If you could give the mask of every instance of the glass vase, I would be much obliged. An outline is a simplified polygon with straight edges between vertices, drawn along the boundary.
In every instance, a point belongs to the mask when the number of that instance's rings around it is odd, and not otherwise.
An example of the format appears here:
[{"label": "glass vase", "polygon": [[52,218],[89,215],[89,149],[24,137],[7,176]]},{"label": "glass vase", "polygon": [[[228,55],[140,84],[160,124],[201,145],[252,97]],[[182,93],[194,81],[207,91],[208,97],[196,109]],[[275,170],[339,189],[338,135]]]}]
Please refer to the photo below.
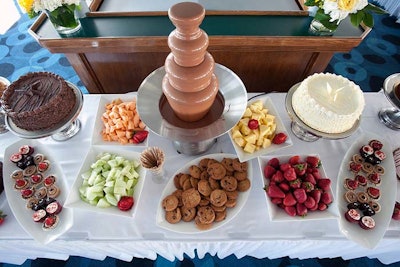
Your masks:
[{"label": "glass vase", "polygon": [[310,34],[320,36],[332,36],[336,30],[338,25],[331,26],[331,28],[328,28],[325,26],[318,20],[314,18],[311,22],[309,28],[309,30]]},{"label": "glass vase", "polygon": [[59,33],[65,35],[71,34],[77,32],[81,28],[81,24],[78,17],[77,10],[77,6],[73,4],[69,5],[63,5],[59,7],[52,11],[45,10],[48,17],[57,31]]}]

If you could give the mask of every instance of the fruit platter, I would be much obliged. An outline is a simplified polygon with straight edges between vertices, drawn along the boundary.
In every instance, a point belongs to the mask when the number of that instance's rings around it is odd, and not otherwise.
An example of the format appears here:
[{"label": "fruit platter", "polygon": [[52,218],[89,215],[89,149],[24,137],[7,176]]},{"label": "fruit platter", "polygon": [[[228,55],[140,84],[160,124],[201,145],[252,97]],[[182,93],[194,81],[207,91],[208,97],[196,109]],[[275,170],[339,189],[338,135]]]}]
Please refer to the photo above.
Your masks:
[{"label": "fruit platter", "polygon": [[270,219],[274,221],[315,220],[337,218],[335,207],[335,201],[333,196],[331,179],[327,177],[320,159],[319,155],[289,155],[285,156],[267,156],[259,157],[259,162],[260,170],[263,176],[264,188]]},{"label": "fruit platter", "polygon": [[390,147],[383,139],[377,136],[369,134],[365,134],[356,140],[347,152],[342,162],[338,177],[337,192],[338,205],[340,215],[339,224],[341,232],[349,239],[367,248],[374,248],[382,238],[386,231],[392,217],[396,195],[396,176],[393,155],[389,149]]},{"label": "fruit platter", "polygon": [[171,231],[181,233],[201,233],[217,229],[230,221],[238,214],[245,204],[250,193],[252,172],[251,164],[241,163],[238,159],[236,155],[232,154],[219,153],[206,155],[195,159],[189,162],[175,173],[167,184],[161,195],[160,201],[158,207],[156,221],[158,226]]},{"label": "fruit platter", "polygon": [[73,184],[65,204],[67,207],[81,209],[89,211],[121,216],[130,217],[134,216],[138,208],[146,171],[140,165],[139,159],[140,155],[138,152],[123,150],[116,148],[107,147],[91,147]]},{"label": "fruit platter", "polygon": [[269,96],[263,96],[249,102],[244,114],[240,120],[229,132],[230,138],[240,161],[244,162],[263,155],[274,152],[280,149],[291,146],[292,142],[284,125]]},{"label": "fruit platter", "polygon": [[11,209],[17,220],[27,233],[40,243],[46,244],[54,240],[63,234],[71,228],[73,224],[73,214],[72,210],[65,207],[64,204],[68,191],[66,180],[60,167],[50,151],[44,146],[35,140],[21,140],[8,147],[5,151],[5,159],[3,168],[4,172],[4,182],[5,192]]},{"label": "fruit platter", "polygon": [[129,94],[121,95],[110,94],[108,95],[102,95],[99,102],[92,139],[92,145],[104,145],[113,146],[117,145],[136,146],[147,146],[148,142],[148,131],[145,124],[141,120],[136,108],[136,94]]}]

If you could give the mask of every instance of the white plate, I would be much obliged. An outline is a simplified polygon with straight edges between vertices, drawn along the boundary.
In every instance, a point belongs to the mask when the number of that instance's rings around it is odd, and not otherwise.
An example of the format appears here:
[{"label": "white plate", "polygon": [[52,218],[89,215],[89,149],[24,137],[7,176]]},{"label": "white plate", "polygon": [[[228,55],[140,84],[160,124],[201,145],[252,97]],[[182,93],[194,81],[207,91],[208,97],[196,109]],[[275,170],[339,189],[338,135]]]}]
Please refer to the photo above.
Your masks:
[{"label": "white plate", "polygon": [[[286,213],[283,209],[272,203],[268,195],[265,193],[265,198],[267,203],[269,216],[271,221],[296,221],[315,220],[330,219],[334,219],[338,217],[337,212],[335,212],[335,205],[337,205],[334,195],[332,191],[332,184],[329,191],[331,195],[333,200],[326,210],[322,211],[309,211],[305,217],[297,216],[291,216]],[[283,156],[267,156],[259,157],[259,164],[264,188],[269,184],[268,180],[264,177],[263,172],[264,167],[265,167],[270,159],[274,158],[278,158],[281,164],[287,162],[293,155],[285,155]],[[330,178],[332,182],[332,177],[327,177],[325,171],[323,167],[323,161],[319,169],[322,178]],[[303,161],[308,155],[299,155]],[[310,155],[311,156],[315,156],[320,157],[319,155]]]},{"label": "white plate", "polygon": [[[131,93],[127,94],[109,94],[101,95],[95,121],[92,139],[92,145],[104,145],[113,146],[118,145],[130,147],[147,146],[149,137],[147,137],[145,141],[141,143],[137,144],[131,144],[131,143],[123,145],[117,141],[104,141],[101,135],[101,133],[104,127],[104,124],[101,118],[106,109],[105,108],[106,105],[119,98],[124,102],[128,102],[137,99],[136,93]],[[148,130],[146,126],[145,130]]]},{"label": "white plate", "polygon": [[127,211],[120,211],[117,207],[113,206],[105,208],[99,208],[81,200],[79,193],[79,188],[82,184],[82,179],[81,175],[90,169],[91,164],[95,162],[98,159],[96,157],[103,152],[107,152],[119,155],[129,160],[135,160],[139,161],[140,153],[132,151],[115,148],[107,147],[91,147],[81,167],[77,177],[74,182],[65,203],[66,207],[81,209],[93,212],[103,213],[112,215],[116,215],[130,217],[134,216],[138,208],[141,194],[144,182],[146,172],[144,168],[140,167],[138,171],[140,177],[138,182],[135,187],[133,196],[134,200],[134,205],[131,210]]},{"label": "white plate", "polygon": [[232,143],[235,149],[235,151],[240,161],[243,162],[248,161],[254,158],[270,153],[277,151],[283,148],[291,146],[293,144],[287,131],[284,125],[269,96],[263,96],[255,99],[249,102],[248,106],[257,101],[262,100],[264,107],[268,109],[268,113],[275,116],[276,126],[276,133],[283,132],[288,136],[286,142],[282,144],[276,145],[278,144],[272,144],[267,148],[262,148],[257,151],[253,153],[248,153],[243,150],[243,148],[236,144],[233,139],[231,131],[229,131],[229,136]]},{"label": "white plate", "polygon": [[[176,224],[171,224],[165,220],[165,212],[162,206],[162,201],[166,196],[170,194],[176,190],[173,177],[180,172],[184,173],[188,173],[190,165],[197,165],[201,159],[206,158],[211,158],[220,161],[224,158],[237,158],[237,156],[233,154],[217,153],[219,154],[211,154],[200,157],[193,160],[188,163],[183,167],[176,172],[170,179],[163,191],[161,195],[160,200],[158,207],[156,219],[156,224],[161,227],[174,232],[181,233],[189,234],[198,233],[202,233],[207,231],[214,230],[226,224],[231,220],[238,214],[245,204],[248,198],[251,188],[244,192],[240,192],[238,197],[236,206],[227,210],[227,215],[224,221],[218,222],[214,222],[212,227],[207,230],[199,230],[195,225],[194,221],[188,222],[184,222],[182,221]],[[248,164],[248,168],[247,173],[251,182],[252,175],[252,171],[251,164]]]},{"label": "white plate", "polygon": [[[338,205],[340,217],[339,222],[339,227],[342,233],[349,239],[367,248],[373,249],[377,245],[384,235],[390,222],[397,192],[396,180],[396,176],[393,156],[390,145],[383,140],[383,138],[369,134],[365,134],[354,142],[347,152],[342,162],[338,176],[337,193]],[[350,223],[345,219],[344,215],[347,210],[347,202],[345,201],[343,196],[346,191],[343,185],[345,178],[355,176],[349,172],[348,165],[353,155],[359,152],[360,147],[367,144],[371,139],[376,139],[382,142],[383,146],[382,150],[386,155],[386,159],[381,164],[385,169],[385,173],[382,177],[381,185],[378,186],[381,192],[381,197],[379,200],[381,207],[381,211],[373,216],[377,226],[371,230],[364,230],[356,224]]]},{"label": "white plate", "polygon": [[[68,187],[63,172],[56,161],[54,160],[50,151],[46,149],[46,146],[32,139],[24,139],[13,144],[6,148],[4,156],[4,186],[7,199],[10,207],[14,215],[24,230],[36,240],[41,243],[46,244],[54,240],[63,234],[73,226],[73,214],[72,210],[65,207],[65,200],[68,193]],[[29,145],[35,148],[34,154],[39,153],[43,154],[46,158],[50,160],[51,166],[49,170],[44,173],[47,175],[53,174],[57,177],[56,184],[60,189],[61,193],[56,199],[64,207],[59,215],[59,223],[54,229],[46,231],[42,230],[42,223],[35,223],[32,218],[33,211],[26,208],[26,200],[23,199],[18,191],[14,189],[14,181],[10,176],[13,171],[19,169],[9,159],[12,154],[18,152],[18,149],[23,145]]]}]

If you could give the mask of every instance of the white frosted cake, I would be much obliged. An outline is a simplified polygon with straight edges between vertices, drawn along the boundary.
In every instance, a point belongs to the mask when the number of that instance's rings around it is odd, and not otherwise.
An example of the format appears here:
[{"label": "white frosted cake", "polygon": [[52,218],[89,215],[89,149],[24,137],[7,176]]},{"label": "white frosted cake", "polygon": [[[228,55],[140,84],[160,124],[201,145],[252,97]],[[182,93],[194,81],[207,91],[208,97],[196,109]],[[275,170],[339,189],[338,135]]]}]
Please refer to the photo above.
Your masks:
[{"label": "white frosted cake", "polygon": [[328,73],[318,73],[310,76],[305,79],[294,92],[292,98],[292,106],[297,116],[308,126],[321,132],[335,134],[344,132],[352,128],[355,123],[360,117],[364,108],[365,104],[363,93],[359,86],[353,82],[339,75]]}]

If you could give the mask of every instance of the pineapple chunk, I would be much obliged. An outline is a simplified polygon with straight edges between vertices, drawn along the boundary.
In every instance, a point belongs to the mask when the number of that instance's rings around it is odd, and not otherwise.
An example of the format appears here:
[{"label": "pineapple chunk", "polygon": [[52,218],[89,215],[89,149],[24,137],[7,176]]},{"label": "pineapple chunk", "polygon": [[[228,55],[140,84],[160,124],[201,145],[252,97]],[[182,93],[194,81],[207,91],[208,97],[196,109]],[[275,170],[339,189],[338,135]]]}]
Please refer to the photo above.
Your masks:
[{"label": "pineapple chunk", "polygon": [[246,125],[242,125],[240,129],[240,132],[244,135],[249,135],[251,133],[251,129]]},{"label": "pineapple chunk", "polygon": [[248,143],[244,146],[244,151],[248,153],[253,153],[255,151],[256,147],[254,144]]},{"label": "pineapple chunk", "polygon": [[250,105],[250,109],[254,112],[257,112],[262,110],[263,108],[263,104],[261,100],[259,100],[255,102]]},{"label": "pineapple chunk", "polygon": [[252,133],[248,135],[243,138],[245,139],[247,143],[254,144],[256,143],[257,137],[254,133]]},{"label": "pineapple chunk", "polygon": [[267,147],[271,146],[271,140],[267,138],[265,138],[263,143],[262,146],[263,148],[267,148]]},{"label": "pineapple chunk", "polygon": [[244,126],[242,125],[248,126],[248,121],[249,123],[250,118],[243,118],[239,121],[238,126],[240,127]]},{"label": "pineapple chunk", "polygon": [[236,138],[234,138],[234,142],[241,147],[244,147],[246,144],[246,142],[244,138],[240,137]]},{"label": "pineapple chunk", "polygon": [[263,137],[268,135],[269,134],[271,130],[270,126],[269,126],[262,124],[259,126],[260,136],[264,136]]},{"label": "pineapple chunk", "polygon": [[232,131],[232,138],[234,138],[243,137],[243,136],[240,131],[239,129],[236,129]]},{"label": "pineapple chunk", "polygon": [[242,117],[244,118],[249,117],[247,118],[251,117],[252,113],[251,109],[248,107],[247,107]]},{"label": "pineapple chunk", "polygon": [[255,112],[251,115],[251,119],[254,119],[259,121],[265,117],[265,115],[263,113],[259,112]]}]

